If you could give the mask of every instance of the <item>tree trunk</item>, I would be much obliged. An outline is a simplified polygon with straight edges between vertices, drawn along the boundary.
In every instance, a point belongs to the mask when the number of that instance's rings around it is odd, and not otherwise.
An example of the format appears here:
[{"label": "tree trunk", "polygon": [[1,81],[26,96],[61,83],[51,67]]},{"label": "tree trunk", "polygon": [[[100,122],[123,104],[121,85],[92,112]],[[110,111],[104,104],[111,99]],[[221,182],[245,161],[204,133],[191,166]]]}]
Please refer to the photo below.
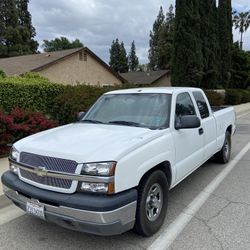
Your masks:
[{"label": "tree trunk", "polygon": [[242,41],[243,37],[243,32],[241,32],[240,46],[241,49],[243,49],[243,39]]}]

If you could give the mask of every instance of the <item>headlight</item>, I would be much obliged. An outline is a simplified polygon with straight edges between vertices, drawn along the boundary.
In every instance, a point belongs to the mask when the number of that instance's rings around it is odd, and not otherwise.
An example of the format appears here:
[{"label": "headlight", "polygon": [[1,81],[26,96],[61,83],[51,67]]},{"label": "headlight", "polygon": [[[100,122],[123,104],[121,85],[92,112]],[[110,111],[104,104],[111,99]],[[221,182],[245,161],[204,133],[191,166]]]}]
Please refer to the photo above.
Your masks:
[{"label": "headlight", "polygon": [[108,184],[106,183],[96,183],[82,182],[81,185],[81,190],[88,192],[105,193],[109,192],[108,191]]},{"label": "headlight", "polygon": [[19,153],[13,146],[10,151],[10,158],[13,160],[17,161],[18,157],[19,157]]},{"label": "headlight", "polygon": [[99,162],[95,163],[89,163],[83,164],[82,170],[82,174],[85,175],[103,176],[113,176],[115,172],[116,162]]},{"label": "headlight", "polygon": [[96,176],[96,178],[99,178],[110,179],[104,183],[105,182],[95,182],[93,179],[93,182],[80,182],[79,187],[80,191],[89,192],[100,193],[109,194],[113,194],[114,192],[114,177],[113,177],[115,173],[116,162],[110,161],[112,162],[105,162],[87,163],[83,164],[83,165],[81,173],[83,175],[87,175]]},{"label": "headlight", "polygon": [[114,182],[107,183],[103,183],[85,182],[81,182],[80,185],[80,190],[78,191],[90,192],[106,194],[114,194]]},{"label": "headlight", "polygon": [[10,171],[17,175],[18,175],[18,167],[15,166],[11,163],[10,162],[9,167]]},{"label": "headlight", "polygon": [[[19,153],[13,146],[10,151],[10,159],[11,159],[15,161],[17,161],[17,160],[19,157]],[[11,171],[17,175],[18,175],[18,166],[17,168],[14,164],[13,165],[10,161],[9,166],[10,171]]]}]

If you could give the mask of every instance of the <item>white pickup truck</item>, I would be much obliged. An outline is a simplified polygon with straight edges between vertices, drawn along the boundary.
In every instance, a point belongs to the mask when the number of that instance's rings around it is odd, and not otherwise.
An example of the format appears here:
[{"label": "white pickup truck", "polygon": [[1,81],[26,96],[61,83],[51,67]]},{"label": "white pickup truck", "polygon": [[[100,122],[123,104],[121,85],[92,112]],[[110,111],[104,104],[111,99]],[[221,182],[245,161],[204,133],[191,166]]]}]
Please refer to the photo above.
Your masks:
[{"label": "white pickup truck", "polygon": [[112,91],[101,96],[85,115],[81,114],[78,122],[41,132],[18,141],[13,146],[9,158],[10,170],[3,174],[2,181],[5,195],[27,213],[71,229],[101,235],[109,235],[120,234],[133,228],[140,234],[144,236],[149,236],[157,232],[163,223],[167,210],[169,190],[175,186],[210,158],[214,156],[220,163],[226,163],[230,160],[231,144],[231,137],[235,130],[235,113],[232,107],[219,107],[211,108],[203,91],[197,88],[144,88]]}]

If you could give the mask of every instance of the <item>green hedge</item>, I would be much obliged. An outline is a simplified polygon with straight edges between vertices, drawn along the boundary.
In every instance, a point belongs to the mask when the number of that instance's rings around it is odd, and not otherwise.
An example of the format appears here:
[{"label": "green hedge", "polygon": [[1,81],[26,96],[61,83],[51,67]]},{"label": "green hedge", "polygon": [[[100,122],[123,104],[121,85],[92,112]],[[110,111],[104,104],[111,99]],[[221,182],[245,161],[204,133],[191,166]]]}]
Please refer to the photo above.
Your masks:
[{"label": "green hedge", "polygon": [[46,114],[50,117],[57,120],[62,124],[71,122],[76,120],[77,113],[80,111],[85,111],[104,93],[119,88],[127,88],[136,87],[136,85],[126,84],[121,86],[111,87],[102,87],[82,85],[77,85],[75,86],[58,84],[49,82],[49,80],[33,73],[28,73],[21,77],[0,77],[0,106],[4,111],[8,113],[15,107],[36,111],[40,111]]},{"label": "green hedge", "polygon": [[[0,108],[8,113],[15,107],[36,111],[40,111],[52,118],[58,120],[62,124],[71,122],[76,120],[77,113],[80,111],[85,111],[104,93],[116,89],[138,87],[133,84],[126,84],[121,86],[111,87],[101,87],[81,85],[72,86],[53,83],[49,82],[49,80],[33,73],[28,73],[21,77],[0,77]],[[246,102],[250,102],[250,90],[245,90],[227,89],[225,95],[225,101],[220,94],[214,91],[208,90],[205,91],[209,100],[212,105],[223,105],[224,103],[228,105],[235,105]]]},{"label": "green hedge", "polygon": [[59,94],[63,93],[65,87],[59,84],[51,83],[46,79],[41,77],[7,77],[5,78],[0,78],[0,105],[5,112],[10,112],[13,107],[18,107],[24,109],[29,109],[37,111],[41,111],[49,114],[54,105],[54,100]]},{"label": "green hedge", "polygon": [[78,111],[87,111],[90,107],[100,96],[109,91],[117,89],[135,88],[137,86],[133,84],[124,84],[120,86],[108,87],[101,87],[82,85],[71,86],[69,85],[64,87],[63,93],[60,94],[55,98],[54,105],[51,111],[52,117],[57,120],[61,123],[69,123],[75,121],[77,117]]},{"label": "green hedge", "polygon": [[226,90],[225,99],[225,104],[230,105],[238,105],[238,104],[250,102],[250,90],[234,89],[228,89]]},{"label": "green hedge", "polygon": [[241,99],[241,103],[245,103],[250,102],[250,90],[238,90],[240,91]]},{"label": "green hedge", "polygon": [[87,111],[92,104],[103,94],[106,92],[115,89],[112,87],[98,87],[82,85],[77,85],[75,86],[65,86],[65,87],[62,93],[58,95],[55,99],[54,105],[51,113],[53,118],[57,120],[61,123],[69,123],[75,121],[77,117],[78,111]]}]

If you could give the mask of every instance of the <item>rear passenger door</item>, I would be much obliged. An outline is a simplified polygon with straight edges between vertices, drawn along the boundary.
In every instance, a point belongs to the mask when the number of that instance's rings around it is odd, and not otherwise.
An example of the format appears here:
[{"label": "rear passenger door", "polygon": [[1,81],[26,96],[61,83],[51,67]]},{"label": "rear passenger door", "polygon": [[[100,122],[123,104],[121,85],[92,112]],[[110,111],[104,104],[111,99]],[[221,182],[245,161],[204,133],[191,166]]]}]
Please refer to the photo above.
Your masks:
[{"label": "rear passenger door", "polygon": [[[175,145],[177,177],[177,182],[181,180],[201,164],[204,158],[204,148],[203,150],[204,143],[203,134],[199,134],[199,128],[192,129],[182,129],[178,130],[174,129],[173,132],[173,136]],[[197,115],[195,109],[194,104],[189,93],[188,92],[184,92],[177,95],[176,99],[175,116],[175,123],[178,122],[180,117],[186,115]]]},{"label": "rear passenger door", "polygon": [[199,113],[201,120],[201,127],[203,128],[204,134],[204,154],[205,160],[209,159],[214,153],[217,146],[216,139],[217,139],[216,126],[216,122],[214,117],[208,107],[208,105],[207,101],[203,95],[201,91],[194,91],[193,94],[195,100],[198,107]]}]

